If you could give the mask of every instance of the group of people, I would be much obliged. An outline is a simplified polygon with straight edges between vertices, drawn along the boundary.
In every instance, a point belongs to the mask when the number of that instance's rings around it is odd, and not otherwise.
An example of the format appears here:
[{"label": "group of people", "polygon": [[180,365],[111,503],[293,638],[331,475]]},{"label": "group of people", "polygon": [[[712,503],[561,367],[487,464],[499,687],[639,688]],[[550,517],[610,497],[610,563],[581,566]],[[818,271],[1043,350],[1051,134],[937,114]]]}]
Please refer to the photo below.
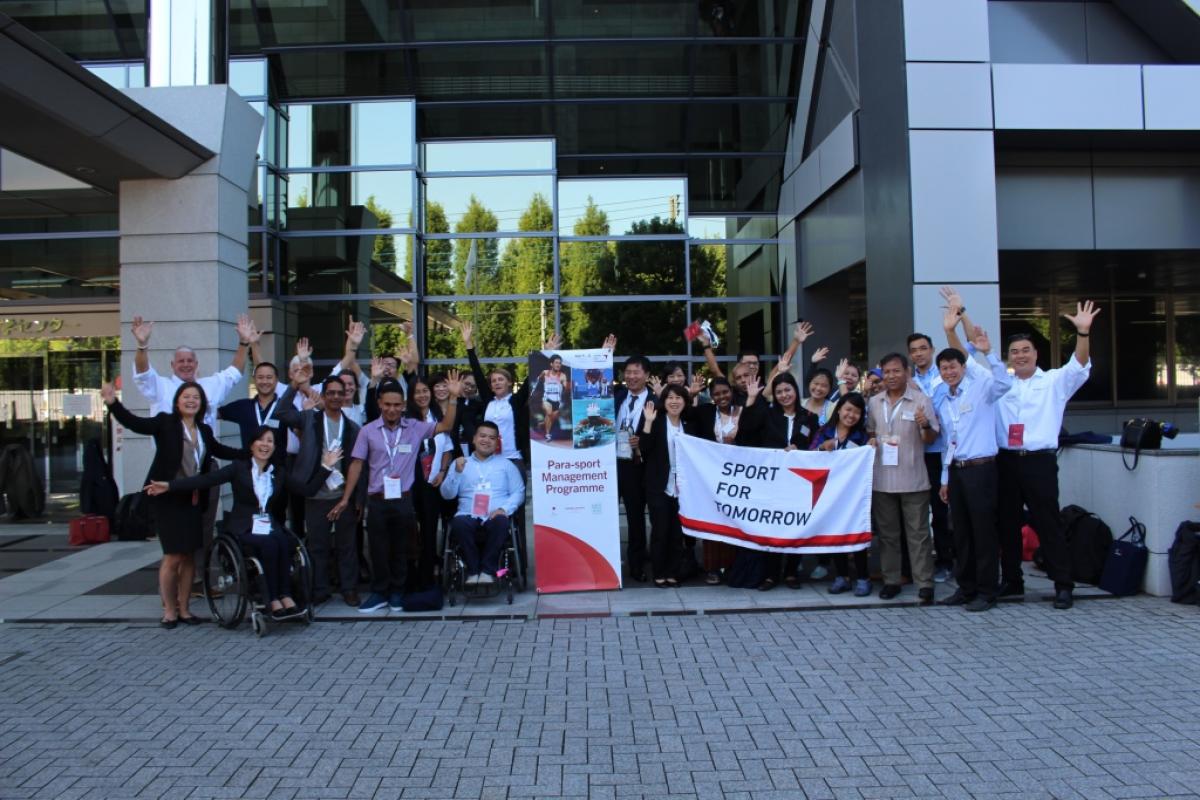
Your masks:
[{"label": "group of people", "polygon": [[[959,293],[945,286],[942,324],[949,346],[935,354],[931,336],[915,332],[907,338],[907,352],[889,352],[867,371],[843,359],[833,372],[819,365],[829,356],[827,347],[814,352],[804,395],[791,370],[792,359],[814,330],[808,323],[798,323],[789,347],[769,376],[763,376],[758,354],[743,351],[726,379],[705,335],[700,335],[712,379],[689,384],[679,364],[668,364],[660,385],[647,358],[635,356],[625,360],[622,386],[616,387],[617,425],[631,446],[626,452],[618,445],[618,489],[628,520],[627,575],[633,581],[673,587],[699,567],[708,583],[763,590],[801,586],[803,565],[798,556],[771,554],[711,541],[702,542],[700,564],[680,525],[674,443],[681,434],[747,447],[832,451],[864,446],[874,447],[871,520],[882,576],[881,599],[899,596],[906,579],[916,585],[920,605],[935,603],[934,585],[954,576],[957,589],[937,603],[986,612],[1002,597],[1024,594],[1021,529],[1027,520],[1037,532],[1055,590],[1054,606],[1063,610],[1073,605],[1071,564],[1059,518],[1056,449],[1066,403],[1090,375],[1089,330],[1099,310],[1090,302],[1079,303],[1074,314],[1063,315],[1076,329],[1075,353],[1060,369],[1040,370],[1032,334],[1019,333],[1008,337],[1006,366],[993,351],[989,334],[972,323]],[[806,575],[819,579],[833,572],[829,592],[867,596],[873,592],[867,551],[819,557]]]},{"label": "group of people", "polygon": [[[230,484],[234,504],[222,523],[263,565],[269,611],[281,619],[298,612],[289,577],[296,537],[304,538],[313,564],[313,602],[324,602],[335,592],[362,612],[403,608],[404,593],[436,582],[440,565],[438,530],[445,528],[457,543],[469,584],[490,585],[498,575],[500,553],[514,526],[521,564],[526,564],[524,521],[531,393],[542,399],[545,439],[552,439],[568,380],[555,334],[546,344],[551,367],[519,384],[506,367],[483,368],[467,322],[461,332],[472,371],[421,372],[412,336],[398,355],[372,358],[369,376],[360,369],[357,355],[366,327],[351,319],[341,360],[323,381],[315,382],[311,347],[301,338],[282,383],[278,367],[259,356],[261,333],[246,314],[238,319],[239,346],[229,367],[198,378],[196,354],[188,347],[176,348],[167,377],[157,373],[147,358],[153,323],[135,317],[135,385],[150,403],[151,417],[136,416],[121,404],[111,383],[101,393],[116,421],[154,439],[155,453],[145,485],[164,555],[159,576],[164,628],[199,622],[188,610],[197,555],[211,540],[221,484]],[[727,376],[701,333],[710,378],[688,377],[682,363],[669,362],[660,378],[646,356],[628,357],[618,384],[596,383],[595,396],[614,398],[618,491],[627,516],[627,578],[670,588],[701,570],[707,583],[766,589],[801,586],[802,559],[704,540],[699,561],[679,522],[676,445],[682,434],[749,447],[832,451],[867,446],[875,448],[871,519],[883,580],[881,599],[897,597],[906,578],[916,585],[920,604],[934,603],[934,585],[953,574],[958,588],[939,603],[987,611],[1000,597],[1023,594],[1020,528],[1027,518],[1038,532],[1059,608],[1072,606],[1070,560],[1058,519],[1056,443],[1066,403],[1090,374],[1088,335],[1098,309],[1087,301],[1066,317],[1076,328],[1075,354],[1062,368],[1042,371],[1030,335],[1009,336],[1006,368],[985,332],[972,324],[958,293],[946,286],[943,326],[949,346],[934,356],[932,339],[918,332],[908,337],[907,353],[891,352],[865,371],[843,358],[833,372],[821,366],[829,349],[816,350],[803,392],[790,367],[813,328],[799,322],[787,350],[766,377],[757,354],[743,351]],[[866,551],[819,557],[807,577],[834,576],[828,591],[867,596],[873,589]],[[225,402],[243,373],[248,354],[253,360],[254,396]],[[212,431],[220,418],[238,425],[242,448],[224,446]],[[356,589],[364,578],[370,587],[365,600]],[[610,335],[603,346],[615,352],[617,337]]]}]

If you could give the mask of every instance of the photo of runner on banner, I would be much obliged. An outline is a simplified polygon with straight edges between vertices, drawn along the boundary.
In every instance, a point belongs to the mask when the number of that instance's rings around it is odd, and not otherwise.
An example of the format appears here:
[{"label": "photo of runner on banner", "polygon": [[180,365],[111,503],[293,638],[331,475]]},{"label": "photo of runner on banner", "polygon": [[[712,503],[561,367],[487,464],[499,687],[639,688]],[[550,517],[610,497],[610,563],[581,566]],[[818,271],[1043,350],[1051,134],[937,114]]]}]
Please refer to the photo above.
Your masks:
[{"label": "photo of runner on banner", "polygon": [[685,435],[679,438],[679,467],[680,519],[685,535],[770,552],[793,553],[836,553],[863,550],[870,546],[872,536],[870,518],[874,448],[868,447],[829,452],[771,450],[720,444]]}]

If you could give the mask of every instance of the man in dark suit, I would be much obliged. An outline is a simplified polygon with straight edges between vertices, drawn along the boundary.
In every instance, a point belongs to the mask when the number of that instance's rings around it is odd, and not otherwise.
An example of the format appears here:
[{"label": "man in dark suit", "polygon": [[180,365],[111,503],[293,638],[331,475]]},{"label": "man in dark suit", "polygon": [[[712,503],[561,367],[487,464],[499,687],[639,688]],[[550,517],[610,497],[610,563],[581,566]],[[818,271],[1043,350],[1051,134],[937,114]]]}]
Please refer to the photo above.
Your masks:
[{"label": "man in dark suit", "polygon": [[[313,562],[313,602],[324,602],[330,595],[329,567],[330,551],[336,548],[340,592],[346,604],[356,608],[361,601],[356,590],[359,574],[356,541],[356,527],[359,513],[341,515],[332,520],[329,514],[341,498],[344,476],[349,467],[351,452],[360,428],[342,412],[343,403],[347,401],[344,383],[336,377],[331,377],[322,384],[323,409],[296,410],[292,401],[298,387],[294,382],[280,400],[275,413],[275,418],[300,436],[300,448],[293,462],[291,478],[294,485],[304,485],[307,546]],[[322,458],[329,452],[338,452],[342,456],[328,473],[322,469]],[[358,510],[364,505],[359,497]]]},{"label": "man in dark suit", "polygon": [[[624,362],[623,371],[624,384],[614,387],[613,395],[616,412],[617,444],[617,478],[618,492],[626,511],[628,540],[626,554],[627,575],[634,581],[642,582],[646,581],[646,523],[647,501],[645,483],[645,465],[641,457],[638,432],[642,426],[642,412],[649,395],[647,384],[652,365],[646,356],[633,355]],[[615,349],[616,338],[610,335],[604,344],[607,349]]]}]

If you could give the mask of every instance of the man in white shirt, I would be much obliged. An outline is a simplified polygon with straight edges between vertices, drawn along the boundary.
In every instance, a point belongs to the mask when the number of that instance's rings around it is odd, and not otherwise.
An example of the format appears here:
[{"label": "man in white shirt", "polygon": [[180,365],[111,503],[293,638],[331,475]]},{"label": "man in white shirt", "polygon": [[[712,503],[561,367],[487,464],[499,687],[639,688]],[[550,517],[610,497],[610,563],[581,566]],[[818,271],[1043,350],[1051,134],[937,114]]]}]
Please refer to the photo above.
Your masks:
[{"label": "man in white shirt", "polygon": [[171,405],[178,387],[186,382],[197,382],[204,391],[207,401],[207,412],[204,422],[217,431],[217,410],[224,402],[230,391],[242,379],[248,346],[256,330],[247,314],[238,317],[237,327],[239,344],[230,366],[209,376],[197,378],[198,363],[195,352],[189,347],[181,346],[176,349],[171,364],[171,374],[165,377],[158,374],[149,361],[148,349],[154,323],[135,315],[132,325],[132,333],[136,342],[134,382],[140,392],[151,403],[150,414],[173,413]]},{"label": "man in white shirt", "polygon": [[1008,363],[1014,374],[1013,386],[996,406],[996,433],[999,450],[999,510],[1002,583],[998,595],[1020,596],[1024,591],[1021,563],[1021,530],[1024,506],[1029,508],[1032,527],[1037,532],[1049,575],[1056,584],[1055,609],[1071,609],[1073,584],[1069,553],[1059,519],[1057,455],[1058,439],[1066,403],[1087,380],[1091,369],[1089,337],[1093,321],[1100,310],[1090,301],[1078,303],[1075,315],[1063,315],[1077,330],[1075,352],[1063,367],[1044,372],[1037,365],[1037,353],[1030,334],[1015,334],[1008,339]]},{"label": "man in white shirt", "polygon": [[[986,332],[979,328],[970,328],[960,307],[948,306],[943,323],[950,346],[938,354],[936,361],[946,390],[937,408],[946,445],[939,483],[940,500],[949,505],[953,529],[957,590],[938,604],[964,607],[969,612],[985,612],[995,606],[999,575],[996,521],[997,501],[997,478],[995,428],[995,404],[1011,387],[1012,381],[1002,361],[991,352],[991,344]],[[964,356],[955,329],[960,321],[973,335],[974,352],[985,356],[987,367],[975,358]]]}]

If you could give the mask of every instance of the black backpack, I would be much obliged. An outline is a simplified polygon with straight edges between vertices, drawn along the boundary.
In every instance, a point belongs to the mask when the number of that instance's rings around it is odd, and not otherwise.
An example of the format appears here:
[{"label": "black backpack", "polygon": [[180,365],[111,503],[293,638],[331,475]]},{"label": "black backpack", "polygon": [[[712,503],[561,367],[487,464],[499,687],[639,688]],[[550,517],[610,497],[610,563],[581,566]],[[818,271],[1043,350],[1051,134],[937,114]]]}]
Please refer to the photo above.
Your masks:
[{"label": "black backpack", "polygon": [[123,541],[139,541],[151,538],[153,531],[149,510],[148,497],[141,492],[135,492],[123,496],[117,504],[113,528],[116,539]]},{"label": "black backpack", "polygon": [[[1070,558],[1072,580],[1095,585],[1099,583],[1113,540],[1111,529],[1096,515],[1077,505],[1068,505],[1060,511],[1060,522]],[[1034,555],[1034,564],[1045,570],[1044,559],[1039,548]]]},{"label": "black backpack", "polygon": [[1200,523],[1185,521],[1177,527],[1174,542],[1168,552],[1168,565],[1172,590],[1171,601],[1177,603],[1200,604]]}]

